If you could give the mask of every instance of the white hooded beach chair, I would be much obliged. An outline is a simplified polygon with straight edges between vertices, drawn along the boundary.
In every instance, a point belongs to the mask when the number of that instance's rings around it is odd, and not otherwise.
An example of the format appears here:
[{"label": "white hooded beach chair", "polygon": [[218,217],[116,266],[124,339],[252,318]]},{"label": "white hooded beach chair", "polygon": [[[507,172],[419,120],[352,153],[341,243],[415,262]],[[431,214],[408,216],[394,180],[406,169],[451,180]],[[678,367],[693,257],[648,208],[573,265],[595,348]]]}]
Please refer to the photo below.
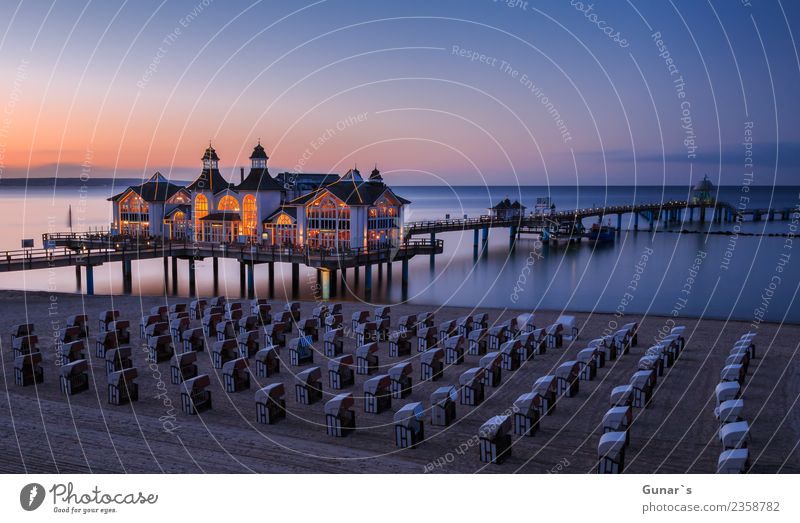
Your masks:
[{"label": "white hooded beach chair", "polygon": [[738,349],[734,348],[729,354],[725,361],[725,366],[734,365],[742,365],[745,375],[747,372],[749,367],[750,359],[748,351],[744,349]]},{"label": "white hooded beach chair", "polygon": [[272,313],[271,315],[272,308],[270,304],[266,303],[261,303],[253,307],[252,314],[257,317],[259,326],[263,327],[272,323]]},{"label": "white hooded beach chair", "polygon": [[323,336],[323,345],[324,355],[329,358],[335,357],[343,353],[343,328],[337,328],[326,332]]},{"label": "white hooded beach chair", "polygon": [[423,312],[418,315],[418,325],[421,329],[421,327],[434,327],[435,321],[435,312]]},{"label": "white hooded beach chair", "polygon": [[162,336],[170,336],[169,323],[165,322],[158,322],[148,325],[145,330],[145,337],[148,343],[153,339]]},{"label": "white hooded beach chair", "polygon": [[731,381],[727,382],[722,382],[717,385],[715,389],[716,404],[715,407],[715,416],[717,415],[717,411],[723,402],[730,400],[737,399],[740,397],[740,392],[741,388],[737,381]]},{"label": "white hooded beach chair", "polygon": [[443,343],[445,352],[445,364],[450,365],[458,365],[464,362],[466,343],[465,337],[460,335],[456,335],[446,338]]},{"label": "white hooded beach chair", "polygon": [[357,326],[370,320],[370,314],[368,310],[360,310],[352,313],[351,316],[351,327],[354,332],[357,330]]},{"label": "white hooded beach chair", "polygon": [[535,313],[524,313],[516,316],[517,326],[519,334],[531,333],[536,330],[535,321]]},{"label": "white hooded beach chair", "polygon": [[190,328],[191,324],[191,320],[187,317],[180,318],[174,319],[170,321],[170,331],[172,336],[177,340],[182,340],[183,333]]},{"label": "white hooded beach chair", "polygon": [[624,464],[625,448],[627,444],[627,431],[623,432],[607,432],[602,435],[598,444],[598,474],[619,474],[623,472],[624,468]]},{"label": "white hooded beach chair", "polygon": [[488,330],[488,351],[498,351],[501,345],[510,339],[511,336],[506,325],[495,325]]},{"label": "white hooded beach chair", "polygon": [[149,355],[149,360],[153,362],[158,363],[165,361],[169,361],[175,352],[174,348],[173,339],[168,333],[163,335],[155,336],[150,338],[148,343]]},{"label": "white hooded beach chair", "polygon": [[129,346],[122,346],[124,347],[113,348],[106,351],[105,356],[106,373],[109,374],[129,368],[133,367],[132,358],[132,348]]},{"label": "white hooded beach chair", "polygon": [[225,339],[227,340],[218,341],[213,344],[211,348],[211,355],[212,367],[216,369],[222,369],[226,363],[239,357],[238,346],[238,342],[234,339]]},{"label": "white hooded beach chair", "polygon": [[259,318],[255,315],[245,315],[236,322],[237,326],[237,330],[238,334],[242,334],[258,329],[259,325]]},{"label": "white hooded beach chair", "polygon": [[273,346],[277,348],[286,347],[287,337],[287,331],[285,323],[275,322],[264,327],[265,336],[267,345]]},{"label": "white hooded beach chair", "polygon": [[354,399],[352,392],[339,394],[324,404],[324,409],[326,420],[326,432],[329,436],[340,437],[346,436],[354,431],[356,426],[355,421],[355,413],[353,409]]},{"label": "white hooded beach chair", "polygon": [[370,379],[364,382],[363,388],[364,398],[364,412],[369,413],[378,414],[391,408],[391,377],[387,374],[381,374]]},{"label": "white hooded beach chair", "polygon": [[722,474],[743,474],[748,472],[750,467],[749,452],[748,448],[742,448],[738,449],[731,449],[722,451],[719,456],[717,467],[717,473]]},{"label": "white hooded beach chair", "polygon": [[285,304],[285,310],[291,313],[292,318],[295,323],[299,322],[301,318],[301,304],[295,301],[293,302],[289,302]]},{"label": "white hooded beach chair", "polygon": [[231,393],[239,392],[250,388],[250,375],[249,366],[247,358],[238,358],[225,363],[222,370],[224,388],[226,392]]},{"label": "white hooded beach chair", "polygon": [[184,331],[182,339],[183,349],[184,352],[201,352],[205,350],[206,338],[204,330],[201,328],[193,328]]},{"label": "white hooded beach chair", "polygon": [[208,301],[204,299],[198,299],[190,302],[189,312],[191,318],[196,320],[202,318],[205,309],[208,305]]},{"label": "white hooded beach chair", "polygon": [[187,414],[194,415],[212,409],[212,404],[211,391],[205,389],[210,386],[210,377],[206,374],[202,374],[193,378],[183,381],[181,385],[181,399],[182,411]]},{"label": "white hooded beach chair", "polygon": [[419,352],[424,352],[429,349],[434,347],[437,344],[436,331],[435,327],[424,327],[420,326],[418,329],[417,350]]},{"label": "white hooded beach chair", "polygon": [[579,381],[580,365],[576,360],[572,360],[563,363],[556,368],[555,372],[558,394],[568,397],[573,397],[577,395],[579,391]]},{"label": "white hooded beach chair", "polygon": [[168,322],[169,309],[167,305],[159,305],[151,307],[150,311],[150,315],[158,316],[160,318],[159,322]]},{"label": "white hooded beach chair", "polygon": [[398,329],[400,333],[404,334],[409,337],[412,336],[416,336],[417,332],[417,316],[413,314],[411,315],[402,316],[398,324]]},{"label": "white hooded beach chair", "polygon": [[438,347],[427,350],[420,356],[420,381],[435,381],[441,378],[443,374],[444,350]]},{"label": "white hooded beach chair", "polygon": [[59,367],[60,381],[59,379],[61,392],[68,395],[72,395],[89,390],[89,386],[88,361],[84,359],[80,359],[69,363],[66,363]]},{"label": "white hooded beach chair", "polygon": [[610,397],[610,407],[621,406],[630,406],[633,404],[634,392],[633,386],[629,384],[618,386],[613,388]]},{"label": "white hooded beach chair", "polygon": [[325,329],[327,333],[333,330],[343,328],[343,314],[329,314],[325,319]]},{"label": "white hooded beach chair", "polygon": [[218,341],[228,340],[230,339],[235,340],[238,331],[235,320],[223,320],[217,324],[216,328],[217,336]]},{"label": "white hooded beach chair", "polygon": [[720,424],[725,424],[743,421],[744,405],[744,399],[733,399],[725,401],[715,410],[715,414]]},{"label": "white hooded beach chair", "polygon": [[14,374],[15,384],[19,386],[28,386],[43,383],[44,379],[43,369],[41,365],[42,361],[42,354],[38,352],[26,354],[17,356],[14,361]]},{"label": "white hooded beach chair", "polygon": [[475,329],[468,335],[468,354],[473,355],[482,355],[487,352],[488,342],[488,329]]},{"label": "white hooded beach chair", "polygon": [[576,318],[571,315],[561,315],[556,321],[556,323],[561,324],[563,328],[563,335],[566,339],[570,340],[574,340],[578,339],[579,335],[579,329],[577,325]]},{"label": "white hooded beach chair", "polygon": [[724,382],[730,382],[728,381],[736,382],[740,385],[743,385],[745,380],[745,370],[743,364],[734,364],[730,365],[726,365],[722,370],[720,374],[720,380]]},{"label": "white hooded beach chair", "polygon": [[721,425],[719,432],[719,438],[723,446],[723,450],[743,448],[746,448],[749,440],[749,425],[747,421],[740,421]]},{"label": "white hooded beach chair", "polygon": [[149,314],[141,317],[140,324],[140,337],[145,337],[147,333],[147,328],[151,325],[158,323],[162,323],[161,316]]},{"label": "white hooded beach chair", "polygon": [[522,436],[533,436],[538,429],[538,424],[540,419],[543,415],[544,409],[542,398],[538,393],[533,392],[529,392],[519,396],[514,403],[514,434]]},{"label": "white hooded beach chair", "polygon": [[301,337],[291,339],[288,345],[290,360],[290,364],[294,366],[301,366],[307,364],[313,363],[314,359],[314,351],[311,339],[309,336],[299,336]]},{"label": "white hooded beach chair", "polygon": [[391,330],[391,323],[389,318],[383,318],[377,322],[377,341],[387,341],[389,338]]},{"label": "white hooded beach chair", "polygon": [[99,317],[98,326],[98,332],[101,333],[106,332],[108,327],[109,323],[116,321],[120,316],[120,312],[117,310],[107,310],[100,313]]},{"label": "white hooded beach chair", "polygon": [[88,315],[83,314],[79,314],[67,317],[66,327],[75,327],[79,328],[80,332],[80,337],[85,339],[89,337]]},{"label": "white hooded beach chair", "polygon": [[196,377],[198,374],[197,357],[197,352],[189,351],[173,355],[170,363],[171,383],[178,385],[184,381]]},{"label": "white hooded beach chair", "polygon": [[256,376],[260,378],[268,378],[280,372],[280,360],[278,352],[275,347],[270,346],[259,350],[255,355],[255,360]]},{"label": "white hooded beach chair", "polygon": [[86,359],[85,340],[78,340],[58,346],[56,351],[57,361],[63,363],[67,363]]},{"label": "white hooded beach chair", "polygon": [[647,408],[651,407],[652,397],[655,384],[655,370],[639,370],[632,375],[630,384],[633,388],[633,396],[631,406],[639,408]]},{"label": "white hooded beach chair", "polygon": [[631,322],[626,324],[621,328],[627,331],[628,340],[628,344],[624,351],[626,354],[630,347],[634,347],[638,346],[638,329],[639,327],[638,322]]},{"label": "white hooded beach chair", "polygon": [[299,331],[301,336],[309,336],[313,342],[319,341],[319,321],[314,318],[306,318],[299,323]]},{"label": "white hooded beach chair", "polygon": [[208,338],[217,338],[217,325],[221,322],[223,318],[221,313],[212,312],[207,309],[201,321],[201,324]]},{"label": "white hooded beach chair", "polygon": [[328,316],[330,312],[328,306],[325,304],[320,304],[312,309],[311,317],[317,320],[320,326],[324,326],[324,319]]},{"label": "white hooded beach chair", "polygon": [[256,422],[263,424],[273,424],[282,419],[286,418],[285,388],[283,383],[273,383],[262,388],[256,391],[255,395],[256,411]]},{"label": "white hooded beach chair", "polygon": [[375,312],[374,321],[379,322],[384,319],[390,319],[391,311],[391,306],[384,306],[382,307],[377,307],[374,312]]},{"label": "white hooded beach chair", "polygon": [[239,349],[239,357],[251,358],[261,349],[260,336],[260,330],[252,330],[250,331],[239,334],[237,341]]},{"label": "white hooded beach chair", "polygon": [[522,359],[520,354],[522,347],[522,345],[519,339],[513,339],[502,344],[499,351],[501,356],[501,366],[503,370],[514,371],[520,367]]},{"label": "white hooded beach chair", "polygon": [[458,396],[458,392],[456,388],[452,386],[443,386],[435,390],[431,395],[431,424],[435,426],[448,426],[455,420],[456,412],[456,400]]},{"label": "white hooded beach chair", "polygon": [[506,327],[506,331],[509,339],[516,337],[519,333],[519,329],[517,317],[513,317],[506,320],[501,323],[501,325]]},{"label": "white hooded beach chair", "polygon": [[371,321],[367,321],[358,324],[355,329],[356,339],[357,345],[363,345],[366,343],[377,341],[377,324]]},{"label": "white hooded beach chair", "polygon": [[478,313],[473,316],[473,324],[474,328],[479,329],[488,329],[488,313]]},{"label": "white hooded beach chair", "polygon": [[616,335],[606,336],[592,340],[588,345],[589,348],[596,348],[601,355],[602,360],[599,363],[598,367],[603,367],[606,362],[610,362],[616,360],[618,344],[616,341]]},{"label": "white hooded beach chair", "polygon": [[678,351],[682,352],[685,347],[685,340],[683,335],[685,331],[686,327],[684,326],[676,326],[671,329],[670,335],[676,337],[674,338],[678,344]]},{"label": "white hooded beach chair", "polygon": [[495,387],[499,386],[501,382],[502,372],[501,368],[502,358],[500,352],[490,352],[480,358],[479,365],[486,370],[484,377],[484,385],[491,387]]},{"label": "white hooded beach chair", "polygon": [[546,375],[537,379],[532,386],[532,392],[536,393],[541,396],[542,408],[543,413],[547,415],[552,414],[554,411],[556,406],[558,395],[557,379],[555,375]]},{"label": "white hooded beach chair", "polygon": [[14,347],[16,339],[25,336],[34,335],[34,324],[30,323],[14,324],[10,329],[11,345]]},{"label": "white hooded beach chair", "polygon": [[397,364],[391,367],[388,372],[391,380],[391,393],[393,399],[402,399],[410,395],[412,391],[412,378],[413,368],[411,362],[406,361]]},{"label": "white hooded beach chair", "polygon": [[396,446],[400,448],[414,448],[424,440],[424,405],[420,402],[413,402],[405,405],[394,414],[395,440]]},{"label": "white hooded beach chair", "polygon": [[598,366],[598,362],[601,358],[601,352],[596,348],[586,348],[579,351],[576,357],[580,367],[579,378],[585,381],[589,381],[594,379],[596,375]]},{"label": "white hooded beach chair", "polygon": [[460,317],[456,320],[457,324],[458,334],[464,336],[465,338],[469,336],[473,329],[473,319],[471,315],[469,315]]},{"label": "white hooded beach chair", "polygon": [[519,335],[517,339],[519,342],[519,352],[521,363],[532,359],[537,352],[537,345],[535,336],[533,332],[524,332]]},{"label": "white hooded beach chair", "polygon": [[214,307],[224,307],[226,302],[227,301],[225,296],[214,296],[209,299],[208,304],[209,306]]},{"label": "white hooded beach chair", "polygon": [[756,355],[756,348],[752,338],[738,340],[734,345],[734,349],[743,350],[747,352],[750,359],[755,359]]},{"label": "white hooded beach chair", "polygon": [[637,366],[637,370],[653,370],[654,381],[657,381],[657,377],[663,374],[663,361],[660,356],[660,353],[652,353],[639,359]]},{"label": "white hooded beach chair", "polygon": [[114,348],[128,345],[130,342],[130,326],[128,320],[117,320],[108,323],[105,330],[98,334],[96,342],[96,356],[103,359],[107,350]]},{"label": "white hooded beach chair", "polygon": [[356,372],[360,375],[369,375],[376,371],[377,371],[379,365],[378,352],[379,348],[377,342],[373,342],[357,347],[356,352]]},{"label": "white hooded beach chair", "polygon": [[354,364],[354,359],[352,355],[348,354],[333,358],[328,361],[328,379],[330,388],[334,390],[339,390],[354,385],[355,381],[353,368]]},{"label": "white hooded beach chair", "polygon": [[138,384],[134,382],[138,375],[138,371],[134,368],[128,368],[113,372],[108,375],[108,403],[112,405],[124,405],[138,400]]},{"label": "white hooded beach chair", "polygon": [[510,417],[505,415],[499,415],[491,418],[484,423],[480,428],[478,433],[480,445],[480,458],[481,462],[488,463],[499,464],[505,461],[511,454],[511,441],[512,421]]},{"label": "white hooded beach chair", "polygon": [[12,346],[12,357],[39,352],[38,343],[38,336],[34,334],[16,337]]},{"label": "white hooded beach chair", "polygon": [[407,334],[399,331],[391,333],[389,337],[389,353],[390,357],[394,357],[407,356],[411,354],[411,343],[408,338]]},{"label": "white hooded beach chair", "polygon": [[626,446],[630,441],[630,429],[633,419],[633,412],[631,406],[616,406],[610,408],[603,417],[602,423],[603,433],[614,432],[624,432],[626,436]]},{"label": "white hooded beach chair", "polygon": [[322,399],[322,375],[320,367],[316,366],[307,369],[297,374],[295,387],[296,401],[301,404],[310,405]]},{"label": "white hooded beach chair", "polygon": [[225,318],[231,321],[236,321],[241,318],[244,314],[244,305],[240,302],[226,302],[224,305],[224,314]]},{"label": "white hooded beach chair", "polygon": [[560,348],[563,344],[563,325],[559,323],[555,323],[547,327],[545,333],[546,331],[547,348]]},{"label": "white hooded beach chair", "polygon": [[460,403],[464,405],[473,406],[478,406],[484,401],[484,377],[486,370],[481,367],[474,367],[466,371],[459,376],[459,384],[461,391],[461,396]]},{"label": "white hooded beach chair", "polygon": [[456,320],[451,320],[443,322],[439,325],[438,330],[438,340],[444,340],[452,336],[456,336],[458,329]]}]

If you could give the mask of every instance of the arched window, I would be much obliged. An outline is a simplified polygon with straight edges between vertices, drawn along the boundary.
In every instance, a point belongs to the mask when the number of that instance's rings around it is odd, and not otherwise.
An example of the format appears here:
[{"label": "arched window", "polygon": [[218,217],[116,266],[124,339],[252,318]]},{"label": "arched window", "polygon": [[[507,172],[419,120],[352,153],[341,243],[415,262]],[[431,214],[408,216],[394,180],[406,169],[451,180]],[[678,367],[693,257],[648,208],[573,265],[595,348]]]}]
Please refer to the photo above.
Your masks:
[{"label": "arched window", "polygon": [[257,205],[255,196],[248,194],[243,199],[243,216],[242,214],[244,233],[246,235],[253,236],[256,234],[257,226]]},{"label": "arched window", "polygon": [[206,196],[200,193],[195,199],[194,211],[195,225],[195,234],[196,238],[201,239],[203,230],[201,219],[207,215],[208,215],[208,200]]},{"label": "arched window", "polygon": [[240,211],[239,203],[233,196],[227,195],[221,198],[218,204],[217,209],[220,211],[232,211],[236,212]]}]

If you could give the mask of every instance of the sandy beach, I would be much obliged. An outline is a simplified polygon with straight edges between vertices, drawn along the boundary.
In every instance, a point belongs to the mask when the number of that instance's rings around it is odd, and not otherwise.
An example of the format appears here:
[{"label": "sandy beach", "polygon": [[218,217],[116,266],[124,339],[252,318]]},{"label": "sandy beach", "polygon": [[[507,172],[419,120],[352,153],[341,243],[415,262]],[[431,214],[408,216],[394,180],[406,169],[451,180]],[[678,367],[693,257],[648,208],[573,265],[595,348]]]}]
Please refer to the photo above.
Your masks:
[{"label": "sandy beach", "polygon": [[[599,369],[594,381],[581,381],[577,397],[560,399],[555,413],[543,419],[534,437],[514,436],[512,455],[501,465],[481,464],[475,437],[482,422],[508,409],[519,395],[529,391],[533,381],[574,356],[616,320],[612,315],[575,313],[581,332],[578,339],[525,362],[518,371],[504,371],[500,387],[486,389],[486,399],[478,408],[457,404],[457,420],[449,427],[433,427],[425,417],[426,440],[416,449],[398,449],[394,443],[393,412],[407,402],[421,401],[429,408],[431,392],[442,385],[457,384],[458,376],[478,363],[479,357],[467,355],[465,364],[445,368],[443,378],[435,382],[419,382],[419,353],[412,351],[413,391],[409,398],[392,401],[392,410],[378,414],[364,414],[361,392],[366,376],[356,376],[355,386],[345,389],[354,393],[357,431],[344,439],[326,436],[322,402],[307,406],[295,402],[293,374],[307,367],[282,366],[280,375],[267,379],[253,377],[250,390],[232,394],[224,393],[221,372],[212,368],[208,350],[198,356],[199,371],[210,375],[214,409],[195,417],[181,413],[179,386],[169,383],[169,361],[159,364],[160,375],[148,370],[138,331],[139,318],[153,306],[190,300],[170,297],[94,296],[1,291],[0,298],[4,395],[0,401],[0,473],[90,472],[95,473],[207,472],[212,473],[357,473],[489,472],[496,473],[595,472],[602,417],[608,408],[611,388],[628,382],[639,359],[663,326],[672,324],[669,318],[625,316],[624,321],[640,321],[639,342],[629,353]],[[721,446],[713,413],[714,391],[725,358],[735,339],[752,328],[748,323],[686,319],[675,322],[686,327],[686,348],[676,363],[659,378],[652,408],[635,410],[625,472],[632,473],[714,473]],[[800,473],[800,408],[794,403],[800,392],[797,349],[800,327],[793,325],[761,324],[756,339],[758,358],[751,363],[744,389],[745,417],[751,424],[750,453],[753,473]],[[131,323],[134,364],[139,370],[139,401],[125,406],[108,405],[105,362],[93,356],[99,312],[114,308]],[[91,379],[90,390],[70,397],[60,394],[52,333],[71,313],[89,315]],[[27,387],[15,386],[9,332],[11,324],[34,322],[44,360],[45,383]],[[259,387],[278,381],[285,383],[288,417],[273,426],[255,423],[254,393]],[[392,329],[402,315],[434,310],[437,324],[473,312],[488,312],[490,324],[525,311],[399,305],[392,307]],[[319,352],[313,365],[322,366],[325,402],[333,393],[327,385],[327,359]],[[380,344],[380,365],[384,370],[404,358],[389,358],[388,341]],[[536,311],[536,326],[546,326],[556,319],[558,312]],[[345,323],[359,308],[373,310],[373,305],[343,303]],[[356,340],[345,338],[344,353],[355,353]],[[310,316],[314,302],[302,302],[302,317]],[[283,304],[276,300],[272,310],[282,309]]]}]

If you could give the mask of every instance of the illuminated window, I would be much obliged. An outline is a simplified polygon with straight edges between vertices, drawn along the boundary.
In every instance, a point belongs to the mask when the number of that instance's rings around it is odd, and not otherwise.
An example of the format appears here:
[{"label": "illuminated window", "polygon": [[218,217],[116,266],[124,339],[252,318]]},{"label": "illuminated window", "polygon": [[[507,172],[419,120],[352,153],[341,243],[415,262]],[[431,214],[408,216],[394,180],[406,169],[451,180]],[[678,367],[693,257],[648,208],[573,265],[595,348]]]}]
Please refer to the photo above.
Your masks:
[{"label": "illuminated window", "polygon": [[203,231],[201,219],[207,215],[208,215],[208,201],[205,195],[200,194],[196,197],[195,202],[194,208],[195,222],[195,231],[197,232],[198,236],[202,236],[202,231]]},{"label": "illuminated window", "polygon": [[239,203],[233,196],[227,195],[220,199],[217,208],[220,211],[232,211],[236,212],[240,211]]},{"label": "illuminated window", "polygon": [[256,198],[252,195],[246,195],[243,200],[243,223],[244,233],[247,235],[252,236],[256,234],[257,220],[257,207]]}]

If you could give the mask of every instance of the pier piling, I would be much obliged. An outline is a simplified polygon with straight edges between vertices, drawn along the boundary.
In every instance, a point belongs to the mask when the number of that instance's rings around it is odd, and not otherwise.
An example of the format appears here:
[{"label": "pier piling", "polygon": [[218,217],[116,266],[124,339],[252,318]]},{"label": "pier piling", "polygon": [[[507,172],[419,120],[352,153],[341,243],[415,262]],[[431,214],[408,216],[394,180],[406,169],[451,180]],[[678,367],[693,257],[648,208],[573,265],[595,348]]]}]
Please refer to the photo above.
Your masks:
[{"label": "pier piling", "polygon": [[330,271],[319,269],[321,270],[317,270],[318,283],[320,286],[321,298],[326,301],[330,299],[331,295],[331,276]]},{"label": "pier piling", "polygon": [[193,297],[196,296],[196,276],[195,259],[191,257],[188,261],[189,267],[188,266],[189,272],[189,296]]},{"label": "pier piling", "polygon": [[252,259],[247,265],[247,295],[249,299],[253,299],[255,296],[255,279],[254,275],[255,265]]},{"label": "pier piling", "polygon": [[292,297],[296,298],[299,293],[299,264],[295,263],[291,263],[292,281]]},{"label": "pier piling", "polygon": [[178,291],[178,261],[177,257],[173,256],[172,259],[172,288],[173,294],[177,295]]},{"label": "pier piling", "polygon": [[274,298],[274,263],[269,261],[268,266],[268,286],[269,298]]},{"label": "pier piling", "polygon": [[93,267],[91,264],[86,264],[86,295],[94,295],[94,288]]}]

